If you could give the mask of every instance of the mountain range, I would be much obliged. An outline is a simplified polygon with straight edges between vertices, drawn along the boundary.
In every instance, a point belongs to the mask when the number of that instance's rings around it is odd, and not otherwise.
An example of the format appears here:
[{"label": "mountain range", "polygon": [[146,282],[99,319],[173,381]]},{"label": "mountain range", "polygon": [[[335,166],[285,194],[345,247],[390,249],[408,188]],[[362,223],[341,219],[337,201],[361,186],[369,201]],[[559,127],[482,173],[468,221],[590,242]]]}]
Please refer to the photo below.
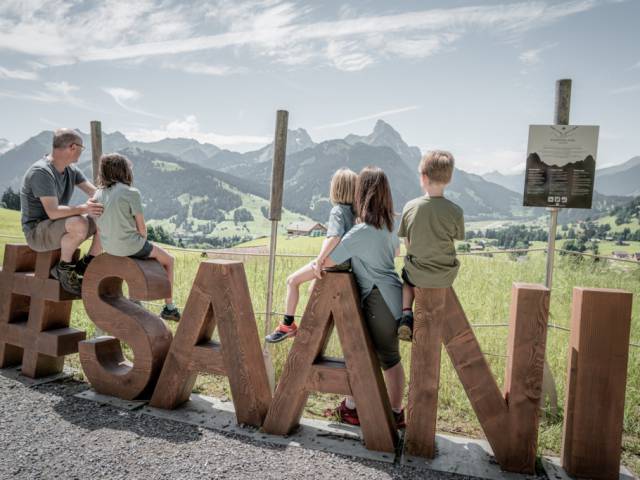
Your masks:
[{"label": "mountain range", "polygon": [[[177,232],[214,230],[237,216],[236,211],[249,204],[253,213],[262,211],[268,203],[273,145],[267,145],[257,150],[243,153],[223,149],[188,138],[169,138],[154,142],[129,141],[121,132],[103,133],[103,152],[124,151],[134,162],[136,184],[142,190],[148,217],[171,223]],[[337,168],[345,166],[357,171],[368,165],[378,165],[387,172],[391,184],[395,209],[399,212],[407,201],[421,195],[417,173],[421,152],[417,147],[409,146],[391,125],[379,119],[370,135],[348,135],[344,138],[315,143],[304,129],[288,130],[284,204],[289,219],[325,221],[331,207],[328,196],[330,178]],[[545,214],[544,209],[522,207],[523,174],[508,175],[492,172],[482,176],[456,169],[445,194],[464,209],[466,220],[515,219],[528,220]],[[609,195],[635,195],[640,185],[640,157],[636,157],[625,164],[597,171],[596,188],[604,187],[603,193],[594,193],[594,210],[572,210],[568,215],[598,214],[600,206],[610,206],[626,202],[629,198]],[[50,151],[52,131],[44,131],[0,155],[0,192],[8,187],[19,188],[22,176],[30,164]],[[90,172],[90,147],[79,160],[86,174]],[[625,177],[625,194],[611,187],[620,177]],[[82,133],[85,145],[90,145],[89,135]]]}]

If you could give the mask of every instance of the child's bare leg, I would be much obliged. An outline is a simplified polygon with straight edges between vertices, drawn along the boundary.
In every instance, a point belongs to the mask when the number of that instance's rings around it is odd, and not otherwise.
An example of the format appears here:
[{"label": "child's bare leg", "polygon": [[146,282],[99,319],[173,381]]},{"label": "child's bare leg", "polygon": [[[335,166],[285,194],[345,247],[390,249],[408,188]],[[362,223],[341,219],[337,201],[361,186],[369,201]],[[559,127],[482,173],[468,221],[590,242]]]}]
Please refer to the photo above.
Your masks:
[{"label": "child's bare leg", "polygon": [[[153,258],[157,260],[163,267],[166,271],[171,285],[171,292],[173,291],[174,269],[174,257],[162,248],[155,245],[153,245],[153,249],[148,258]],[[172,297],[165,299],[165,303],[169,305],[173,305],[173,298]]]},{"label": "child's bare leg", "polygon": [[311,264],[309,263],[292,274],[287,279],[287,291],[285,305],[285,314],[287,315],[294,316],[296,311],[297,306],[299,299],[299,285],[314,279],[315,277]]},{"label": "child's bare leg", "polygon": [[402,306],[403,312],[409,310],[411,312],[414,299],[414,292],[413,288],[409,284],[405,282],[402,288]]}]

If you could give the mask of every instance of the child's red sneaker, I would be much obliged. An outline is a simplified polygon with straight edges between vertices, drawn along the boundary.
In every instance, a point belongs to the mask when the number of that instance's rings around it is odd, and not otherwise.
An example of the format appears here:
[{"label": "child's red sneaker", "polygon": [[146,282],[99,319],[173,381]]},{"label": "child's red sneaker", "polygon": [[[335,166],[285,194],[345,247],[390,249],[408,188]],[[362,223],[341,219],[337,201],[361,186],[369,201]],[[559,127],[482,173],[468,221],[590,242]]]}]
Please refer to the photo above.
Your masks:
[{"label": "child's red sneaker", "polygon": [[290,337],[294,337],[297,333],[297,326],[294,322],[289,326],[282,324],[279,325],[274,332],[269,335],[265,337],[266,342],[271,343],[277,343],[282,341]]}]

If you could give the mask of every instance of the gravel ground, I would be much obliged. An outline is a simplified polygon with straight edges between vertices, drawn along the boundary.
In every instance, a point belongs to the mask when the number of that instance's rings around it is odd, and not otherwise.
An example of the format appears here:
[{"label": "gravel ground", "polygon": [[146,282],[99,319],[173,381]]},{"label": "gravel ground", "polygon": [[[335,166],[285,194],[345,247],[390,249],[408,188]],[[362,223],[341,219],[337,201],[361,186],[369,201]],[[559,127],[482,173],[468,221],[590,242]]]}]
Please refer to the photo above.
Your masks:
[{"label": "gravel ground", "polygon": [[71,396],[87,388],[86,384],[74,381],[58,382],[30,388],[0,375],[0,479],[87,479],[202,479],[206,478],[263,479],[292,479],[311,478],[336,480],[346,478],[369,479],[428,479],[432,478],[463,479],[468,477],[448,475],[402,466],[368,461],[294,447],[290,448],[260,443],[204,429],[103,406]]}]

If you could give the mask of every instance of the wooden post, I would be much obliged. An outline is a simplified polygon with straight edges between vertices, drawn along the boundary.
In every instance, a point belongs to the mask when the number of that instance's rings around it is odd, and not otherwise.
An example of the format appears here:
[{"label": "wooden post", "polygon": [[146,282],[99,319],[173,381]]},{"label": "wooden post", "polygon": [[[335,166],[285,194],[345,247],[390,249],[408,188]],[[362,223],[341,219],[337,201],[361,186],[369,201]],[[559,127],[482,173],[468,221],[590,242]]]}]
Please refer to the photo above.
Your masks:
[{"label": "wooden post", "polygon": [[102,144],[101,121],[91,121],[90,124],[92,156],[92,176],[94,185],[98,185],[97,184],[99,173],[99,165],[100,159],[103,153]]},{"label": "wooden post", "polygon": [[[171,296],[171,287],[164,268],[155,260],[139,260],[126,257],[118,257],[102,253],[92,261],[84,276],[82,296],[86,311],[93,322],[114,336],[104,336],[81,342],[79,348],[81,365],[89,381],[97,392],[128,400],[149,396],[159,375],[172,339],[171,333],[162,319],[124,297],[122,293],[122,283],[126,280],[130,295],[137,299],[144,300],[164,299]],[[120,339],[131,347],[134,358],[133,364],[126,360],[121,350]]]},{"label": "wooden post", "polygon": [[[64,291],[57,280],[50,278],[50,268],[59,261],[60,250],[36,253],[26,245],[6,244],[3,267],[0,273],[0,368],[22,364],[22,375],[33,378],[38,378],[62,372],[64,364],[64,356],[78,352],[78,342],[86,337],[84,332],[69,327],[73,299],[79,298]],[[75,251],[74,258],[78,257],[79,251]]]},{"label": "wooden post", "polygon": [[568,367],[568,384],[565,403],[565,417],[561,455],[563,467],[572,477],[602,479],[619,479],[629,345],[631,322],[632,294],[621,290],[574,288],[573,293],[569,360]]},{"label": "wooden post", "polygon": [[[556,82],[555,106],[554,111],[554,123],[557,125],[569,125],[572,79],[561,79]],[[552,290],[553,276],[553,270],[555,255],[555,245],[557,230],[557,221],[559,210],[556,206],[548,209],[550,212],[550,223],[548,237],[547,260],[546,266],[545,285],[549,290]],[[550,366],[545,358],[543,385],[543,400],[548,397],[552,414],[556,417],[558,409],[558,401],[556,384]]]},{"label": "wooden post", "polygon": [[405,450],[408,454],[432,458],[435,454],[435,436],[440,364],[440,343],[444,344],[472,406],[499,463],[504,470],[523,473],[533,473],[535,469],[538,424],[549,304],[549,291],[543,285],[513,284],[511,302],[507,368],[505,376],[504,396],[500,391],[462,308],[452,288],[416,289],[414,332],[412,351]]},{"label": "wooden post", "polygon": [[[359,306],[359,298],[354,278],[350,273],[327,272],[323,278],[316,281],[282,374],[263,427],[265,432],[278,435],[286,435],[293,431],[298,425],[310,391],[317,391],[354,396],[356,402],[365,444],[368,449],[394,453],[397,439],[397,433],[380,367]],[[328,359],[322,355],[335,322],[345,359]]]},{"label": "wooden post", "polygon": [[[238,423],[261,427],[271,401],[271,395],[265,367],[260,350],[260,343],[248,286],[242,261],[215,260],[201,263],[181,320],[150,403],[154,407],[172,409],[187,401],[197,378],[198,372],[205,372],[228,376]],[[211,340],[216,324],[219,329],[221,344]]]},{"label": "wooden post", "polygon": [[[272,171],[270,207],[269,219],[271,220],[271,229],[269,261],[264,336],[271,334],[273,305],[273,287],[275,271],[275,261],[277,242],[277,234],[278,222],[281,218],[282,205],[283,201],[284,179],[288,121],[288,111],[278,109],[277,114]],[[263,354],[271,391],[275,391],[275,373],[270,353],[269,346],[265,340],[263,347]]]}]

